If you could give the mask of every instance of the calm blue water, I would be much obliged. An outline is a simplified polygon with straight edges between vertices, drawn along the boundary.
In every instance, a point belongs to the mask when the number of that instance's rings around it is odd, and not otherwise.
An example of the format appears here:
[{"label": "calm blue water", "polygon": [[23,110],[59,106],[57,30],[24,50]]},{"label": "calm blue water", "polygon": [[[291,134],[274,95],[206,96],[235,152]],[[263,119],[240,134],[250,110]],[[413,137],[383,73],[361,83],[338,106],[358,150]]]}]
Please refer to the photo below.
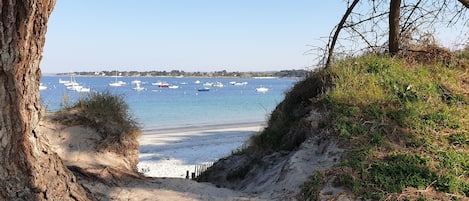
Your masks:
[{"label": "calm blue water", "polygon": [[[91,88],[92,93],[108,90],[115,94],[122,95],[130,107],[130,111],[142,125],[144,130],[154,130],[187,127],[195,127],[228,124],[249,123],[263,123],[277,104],[283,100],[285,92],[291,88],[298,79],[283,78],[275,79],[247,79],[225,78],[172,78],[150,77],[121,77],[117,79],[128,83],[123,87],[111,87],[107,85],[116,79],[112,77],[75,77],[76,81],[82,85]],[[42,103],[48,111],[57,111],[63,106],[64,97],[68,97],[72,103],[80,97],[89,94],[72,91],[68,91],[64,85],[59,83],[59,79],[70,81],[70,77],[48,76],[43,76],[41,82],[49,88],[40,92]],[[218,82],[225,84],[223,88],[211,87],[209,92],[199,92],[196,88],[203,88],[202,84],[206,82]],[[159,81],[177,85],[179,89],[160,88],[150,84]],[[137,79],[141,81],[146,90],[142,91],[135,91],[131,82]],[[255,88],[262,86],[270,89],[265,93],[256,92]],[[249,82],[244,86],[235,86],[228,83],[232,81],[239,82]],[[195,84],[195,80],[200,80],[201,84]]]}]

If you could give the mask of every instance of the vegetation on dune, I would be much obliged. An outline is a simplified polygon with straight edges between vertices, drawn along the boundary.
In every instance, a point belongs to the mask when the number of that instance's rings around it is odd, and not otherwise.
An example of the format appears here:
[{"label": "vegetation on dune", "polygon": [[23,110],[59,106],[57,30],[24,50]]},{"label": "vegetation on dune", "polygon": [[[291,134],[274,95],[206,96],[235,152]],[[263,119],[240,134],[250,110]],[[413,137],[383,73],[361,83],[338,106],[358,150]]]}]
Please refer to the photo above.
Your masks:
[{"label": "vegetation on dune", "polygon": [[308,79],[304,79],[296,84],[293,89],[286,93],[285,98],[275,109],[270,116],[267,127],[259,135],[253,136],[253,146],[258,147],[265,151],[277,151],[282,150],[291,151],[298,147],[306,138],[310,136],[310,131],[303,126],[306,122],[302,119],[309,113],[313,106],[311,100],[312,99],[320,94],[324,93],[329,86],[331,81],[329,76],[319,73],[310,75]]},{"label": "vegetation on dune", "polygon": [[[83,97],[74,104],[70,106],[66,106],[64,109],[56,114],[55,119],[60,121],[65,124],[70,125],[86,125],[96,129],[101,136],[102,141],[98,145],[98,149],[103,150],[111,150],[117,153],[125,153],[127,149],[123,148],[124,144],[136,141],[136,139],[141,133],[140,127],[138,123],[129,112],[128,106],[122,95],[114,95],[108,91],[97,93],[92,93],[84,97]],[[68,105],[68,103],[63,104]]]},{"label": "vegetation on dune", "polygon": [[[320,105],[331,114],[327,122],[323,122],[324,128],[332,131],[349,151],[340,165],[330,170],[315,173],[311,180],[302,186],[302,199],[316,199],[321,188],[328,180],[332,180],[335,185],[344,187],[360,197],[373,200],[390,199],[423,199],[443,193],[444,199],[456,199],[467,198],[469,194],[469,103],[468,47],[465,50],[457,53],[455,59],[450,62],[437,59],[432,62],[418,62],[414,59],[402,59],[371,55],[339,61],[326,70],[321,70],[315,73],[332,79],[333,88],[314,100],[314,105]],[[317,79],[316,75],[306,79]]]}]

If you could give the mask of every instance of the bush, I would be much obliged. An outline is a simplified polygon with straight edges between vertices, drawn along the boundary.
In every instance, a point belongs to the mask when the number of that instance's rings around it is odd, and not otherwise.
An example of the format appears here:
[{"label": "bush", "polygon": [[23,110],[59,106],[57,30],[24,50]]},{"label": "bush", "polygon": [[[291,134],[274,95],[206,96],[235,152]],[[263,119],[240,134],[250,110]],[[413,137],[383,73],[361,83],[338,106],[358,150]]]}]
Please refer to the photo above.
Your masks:
[{"label": "bush", "polygon": [[317,98],[325,92],[328,87],[329,89],[331,80],[329,75],[324,71],[319,71],[299,82],[285,95],[285,99],[278,105],[272,113],[268,122],[268,126],[261,134],[254,137],[253,140],[254,146],[259,147],[265,151],[272,150],[276,151],[281,150],[292,150],[299,146],[311,133],[308,126],[301,121],[310,111],[313,104],[312,100]]}]

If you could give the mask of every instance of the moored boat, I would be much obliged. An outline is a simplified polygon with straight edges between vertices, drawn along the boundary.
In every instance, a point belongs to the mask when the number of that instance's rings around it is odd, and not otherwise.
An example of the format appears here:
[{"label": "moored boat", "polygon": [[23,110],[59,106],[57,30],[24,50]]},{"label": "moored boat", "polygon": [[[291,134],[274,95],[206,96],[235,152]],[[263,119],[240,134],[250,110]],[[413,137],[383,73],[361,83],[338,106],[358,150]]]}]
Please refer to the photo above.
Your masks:
[{"label": "moored boat", "polygon": [[140,86],[140,82],[135,83],[136,87],[133,88],[133,90],[140,91],[145,90],[145,88]]},{"label": "moored boat", "polygon": [[255,92],[260,92],[264,93],[268,91],[269,89],[270,88],[263,87],[259,87],[255,89],[257,91]]},{"label": "moored boat", "polygon": [[201,91],[210,91],[210,88],[206,87],[202,87],[204,88],[199,88],[196,90]]},{"label": "moored boat", "polygon": [[117,80],[114,82],[109,83],[109,87],[110,86],[116,87],[125,86],[127,83],[123,81],[117,81]]},{"label": "moored boat", "polygon": [[42,83],[40,83],[39,90],[47,90],[47,86],[46,86]]}]

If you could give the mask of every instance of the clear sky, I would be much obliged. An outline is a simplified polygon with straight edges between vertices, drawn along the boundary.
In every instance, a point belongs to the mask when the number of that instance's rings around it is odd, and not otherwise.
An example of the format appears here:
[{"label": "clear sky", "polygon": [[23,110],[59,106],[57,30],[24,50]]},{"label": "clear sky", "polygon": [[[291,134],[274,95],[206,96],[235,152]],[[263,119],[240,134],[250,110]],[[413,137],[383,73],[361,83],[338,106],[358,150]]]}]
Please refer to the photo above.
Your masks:
[{"label": "clear sky", "polygon": [[127,71],[131,70],[144,71],[183,70],[188,72],[225,70],[230,71],[261,71],[291,69],[303,69],[313,65],[314,55],[303,54],[314,46],[324,46],[326,41],[320,37],[326,37],[339,20],[346,8],[346,3],[341,0],[324,1],[304,0],[217,0],[140,0],[136,1],[120,0],[58,0],[49,21],[45,47],[41,67],[43,73],[113,70]]}]

